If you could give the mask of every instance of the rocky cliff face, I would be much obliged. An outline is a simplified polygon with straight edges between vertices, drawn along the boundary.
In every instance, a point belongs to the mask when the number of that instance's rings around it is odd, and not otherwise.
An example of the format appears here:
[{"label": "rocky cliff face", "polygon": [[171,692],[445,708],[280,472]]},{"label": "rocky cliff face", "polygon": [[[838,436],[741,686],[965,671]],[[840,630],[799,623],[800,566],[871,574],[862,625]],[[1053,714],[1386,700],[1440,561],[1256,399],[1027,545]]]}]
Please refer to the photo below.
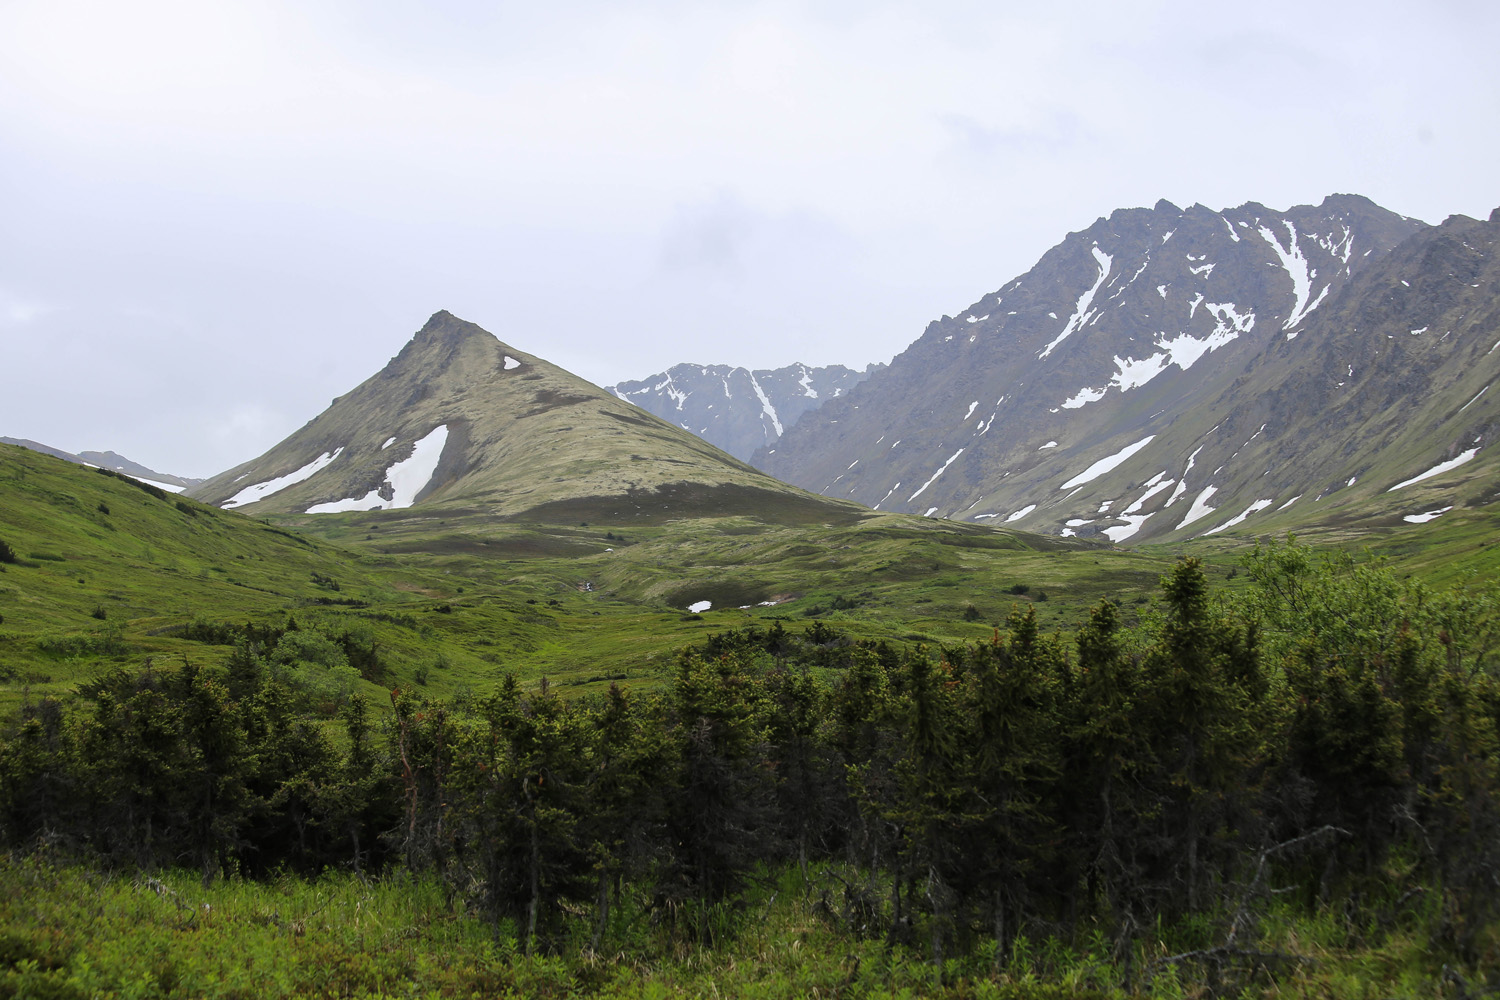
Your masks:
[{"label": "rocky cliff face", "polygon": [[[790,482],[876,507],[1065,534],[1100,533],[1119,541],[1209,530],[1258,503],[1254,516],[1287,504],[1298,490],[1323,491],[1388,461],[1421,464],[1424,445],[1409,441],[1410,458],[1397,456],[1395,439],[1373,437],[1372,416],[1449,384],[1439,370],[1471,365],[1450,391],[1458,392],[1493,370],[1473,353],[1483,345],[1477,302],[1422,319],[1417,313],[1493,293],[1480,271],[1490,266],[1483,247],[1491,224],[1459,219],[1438,229],[1395,215],[1358,196],[1337,196],[1281,213],[1253,203],[1219,213],[1201,206],[1122,210],[1065,239],[1032,268],[957,315],[934,322],[889,368],[807,416],[753,461]],[[1336,406],[1352,422],[1335,463],[1326,448]],[[1445,327],[1436,339],[1404,331],[1399,351],[1390,327],[1409,321],[1412,329]],[[1433,356],[1419,365],[1409,355],[1423,343]]]},{"label": "rocky cliff face", "polygon": [[701,437],[739,459],[747,460],[759,449],[770,446],[804,414],[843,394],[884,366],[874,364],[859,372],[842,366],[812,368],[799,364],[772,370],[757,370],[719,365],[706,366],[682,364],[642,380],[624,382],[606,388],[609,392]]}]

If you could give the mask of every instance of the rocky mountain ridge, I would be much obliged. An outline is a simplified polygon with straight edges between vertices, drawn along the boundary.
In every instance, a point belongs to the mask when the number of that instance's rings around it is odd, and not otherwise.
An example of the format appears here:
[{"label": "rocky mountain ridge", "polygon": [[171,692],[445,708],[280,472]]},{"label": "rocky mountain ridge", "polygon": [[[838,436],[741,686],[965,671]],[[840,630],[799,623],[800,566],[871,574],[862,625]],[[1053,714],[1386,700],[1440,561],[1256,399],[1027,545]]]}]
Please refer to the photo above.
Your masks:
[{"label": "rocky mountain ridge", "polygon": [[[1500,354],[1488,354],[1485,312],[1493,301],[1489,249],[1494,224],[1456,218],[1438,228],[1391,213],[1358,196],[1340,195],[1278,213],[1254,202],[1218,213],[1202,206],[1120,210],[1062,241],[1028,271],[957,315],[936,321],[886,369],[809,415],[753,459],[757,465],[790,482],[876,507],[1059,534],[1099,533],[1117,541],[1184,536],[1226,526],[1232,516],[1267,517],[1291,505],[1295,490],[1326,496],[1336,480],[1350,486],[1390,461],[1391,475],[1453,449],[1462,433],[1396,445],[1362,401],[1379,396],[1387,413],[1399,397],[1418,405],[1426,393],[1482,392]],[[1335,454],[1327,452],[1328,430],[1357,414]],[[1411,323],[1399,350],[1392,326]],[[1444,332],[1421,342],[1419,329]],[[1342,364],[1342,380],[1324,370]],[[1480,397],[1471,416],[1491,405]],[[1265,464],[1248,468],[1251,452]]]}]

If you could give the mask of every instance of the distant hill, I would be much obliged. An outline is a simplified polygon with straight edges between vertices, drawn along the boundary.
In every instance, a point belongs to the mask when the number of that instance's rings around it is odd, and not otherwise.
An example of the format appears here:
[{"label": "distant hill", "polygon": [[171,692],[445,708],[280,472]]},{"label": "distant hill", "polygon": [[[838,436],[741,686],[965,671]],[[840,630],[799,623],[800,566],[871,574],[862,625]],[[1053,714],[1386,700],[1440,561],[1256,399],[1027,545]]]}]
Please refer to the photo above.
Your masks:
[{"label": "distant hill", "polygon": [[153,484],[173,492],[181,492],[204,481],[157,472],[112,451],[87,451],[75,454],[30,440],[7,437],[0,437],[0,443],[15,445],[78,464],[110,469]]},{"label": "distant hill", "polygon": [[838,365],[818,368],[796,364],[773,370],[711,365],[681,364],[647,378],[606,387],[609,392],[699,436],[741,460],[748,461],[757,450],[774,444],[804,413],[848,392],[851,388],[885,366],[874,363],[861,372]]},{"label": "distant hill", "polygon": [[[816,410],[753,459],[758,466],[795,484],[876,507],[1066,535],[1104,535],[1116,541],[1177,538],[1246,525],[1290,526],[1358,517],[1381,523],[1493,496],[1487,443],[1500,405],[1488,387],[1500,371],[1494,240],[1500,224],[1456,217],[1438,228],[1396,215],[1359,196],[1341,195],[1279,213],[1254,202],[1220,213],[1201,206],[1121,210],[1062,241],[1029,270],[957,315],[933,322],[888,368]],[[1410,487],[1401,482],[1460,461]]]},{"label": "distant hill", "polygon": [[444,504],[487,515],[587,519],[588,510],[647,509],[686,517],[736,509],[757,509],[771,517],[780,506],[858,517],[858,510],[783,484],[692,435],[537,357],[507,345],[476,325],[439,311],[385,367],[266,454],[214,477],[192,490],[193,496],[218,506],[284,513],[327,513]]}]

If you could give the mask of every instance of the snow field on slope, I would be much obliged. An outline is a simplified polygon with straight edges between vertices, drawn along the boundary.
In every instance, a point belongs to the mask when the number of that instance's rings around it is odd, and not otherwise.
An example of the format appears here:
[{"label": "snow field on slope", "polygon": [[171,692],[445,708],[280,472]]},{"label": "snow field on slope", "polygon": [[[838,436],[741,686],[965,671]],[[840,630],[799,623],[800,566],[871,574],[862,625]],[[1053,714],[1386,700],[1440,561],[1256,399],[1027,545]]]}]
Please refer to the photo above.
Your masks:
[{"label": "snow field on slope", "polygon": [[1213,534],[1227,529],[1242,523],[1251,515],[1270,506],[1274,502],[1274,498],[1259,499],[1251,504],[1247,509],[1228,521],[1203,533],[1205,535]]},{"label": "snow field on slope", "polygon": [[1480,448],[1476,447],[1468,450],[1449,460],[1441,463],[1416,476],[1398,483],[1387,490],[1388,493],[1452,470],[1466,463],[1475,457]]},{"label": "snow field on slope", "polygon": [[1119,451],[1098,460],[1080,473],[1061,485],[1059,489],[1070,489],[1076,486],[1082,485],[1111,471],[1154,440],[1155,435],[1149,435],[1143,439],[1125,447]]},{"label": "snow field on slope", "polygon": [[[1103,388],[1082,387],[1076,394],[1060,404],[1063,409],[1076,409],[1103,398],[1109,388],[1117,388],[1122,392],[1143,386],[1175,364],[1185,372],[1205,355],[1227,345],[1254,328],[1255,316],[1253,312],[1239,313],[1234,302],[1209,303],[1205,307],[1216,319],[1215,329],[1205,337],[1197,338],[1183,332],[1170,339],[1162,332],[1153,343],[1160,351],[1143,359],[1114,357],[1115,372]],[[1193,304],[1195,310],[1202,299],[1201,294]]]},{"label": "snow field on slope", "polygon": [[1217,491],[1217,487],[1209,486],[1202,491],[1193,502],[1188,512],[1175,530],[1179,530],[1189,524],[1211,513],[1216,509],[1207,505],[1208,499]]},{"label": "snow field on slope", "polygon": [[393,498],[388,502],[379,496],[379,487],[358,498],[351,498],[313,505],[307,509],[306,513],[330,513],[379,509],[402,509],[412,507],[417,495],[433,476],[447,441],[448,425],[440,425],[415,443],[411,456],[387,468],[384,485],[389,485],[393,491]]},{"label": "snow field on slope", "polygon": [[330,453],[326,453],[293,472],[281,477],[247,487],[220,505],[226,509],[258,501],[309,478],[336,459],[344,448],[340,447]]},{"label": "snow field on slope", "polygon": [[1407,515],[1403,517],[1403,521],[1410,523],[1425,523],[1434,519],[1443,514],[1452,510],[1453,506],[1449,506],[1418,514]]}]

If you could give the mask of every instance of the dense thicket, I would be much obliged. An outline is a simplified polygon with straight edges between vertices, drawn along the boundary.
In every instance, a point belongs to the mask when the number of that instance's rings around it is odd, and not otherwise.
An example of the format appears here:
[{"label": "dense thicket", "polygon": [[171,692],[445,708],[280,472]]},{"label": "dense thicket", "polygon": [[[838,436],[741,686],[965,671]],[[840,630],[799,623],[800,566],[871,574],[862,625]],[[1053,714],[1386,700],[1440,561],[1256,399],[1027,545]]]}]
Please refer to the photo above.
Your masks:
[{"label": "dense thicket", "polygon": [[[1234,603],[1212,600],[1200,564],[1184,559],[1163,581],[1159,607],[1144,627],[1126,631],[1107,601],[1072,638],[1041,634],[1031,611],[1016,611],[988,642],[937,651],[852,641],[821,622],[794,636],[779,625],[723,633],[681,653],[665,690],[568,701],[544,684],[526,691],[510,678],[489,694],[444,703],[397,690],[385,725],[334,683],[360,643],[299,630],[243,631],[227,673],[181,668],[111,675],[81,688],[75,701],[31,704],[0,741],[0,834],[8,845],[58,842],[122,864],[196,866],[207,881],[221,874],[397,865],[438,874],[456,901],[513,928],[525,949],[601,944],[622,891],[648,894],[651,912],[690,939],[712,944],[745,886],[770,864],[820,865],[824,913],[850,933],[918,945],[936,961],[990,939],[998,960],[1020,933],[1102,930],[1129,956],[1131,938],[1156,922],[1203,914],[1226,955],[1272,882],[1312,906],[1391,907],[1417,893],[1440,894],[1444,944],[1470,955],[1500,900],[1500,691],[1494,674],[1495,590],[1437,597],[1377,565],[1314,554],[1295,544],[1261,546],[1245,562],[1252,587]],[[337,744],[307,713],[336,707],[344,724]]]}]

